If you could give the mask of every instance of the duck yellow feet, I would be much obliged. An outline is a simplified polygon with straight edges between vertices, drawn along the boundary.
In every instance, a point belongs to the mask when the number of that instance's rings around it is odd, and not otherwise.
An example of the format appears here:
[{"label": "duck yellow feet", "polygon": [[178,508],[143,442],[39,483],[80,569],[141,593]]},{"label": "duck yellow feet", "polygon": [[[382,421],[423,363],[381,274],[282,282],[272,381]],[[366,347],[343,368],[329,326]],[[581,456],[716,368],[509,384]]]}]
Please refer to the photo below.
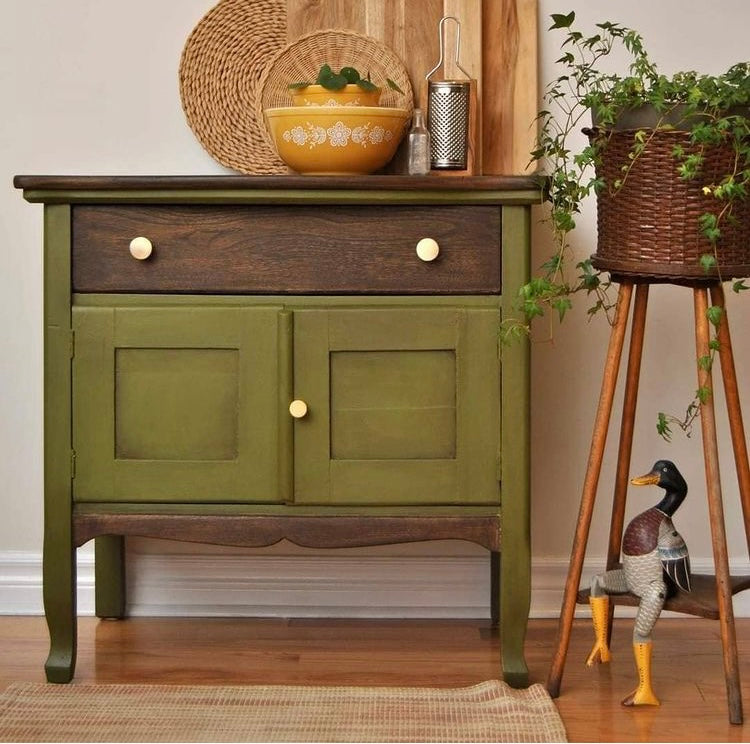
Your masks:
[{"label": "duck yellow feet", "polygon": [[587,666],[591,666],[597,663],[608,663],[611,659],[611,655],[607,640],[609,621],[609,609],[610,601],[608,596],[589,596],[589,602],[591,607],[593,624],[595,636],[595,643],[593,648],[586,661]]},{"label": "duck yellow feet", "polygon": [[653,692],[651,685],[651,670],[652,642],[634,642],[633,646],[639,681],[638,688],[621,701],[624,706],[649,705],[659,706],[660,702]]}]

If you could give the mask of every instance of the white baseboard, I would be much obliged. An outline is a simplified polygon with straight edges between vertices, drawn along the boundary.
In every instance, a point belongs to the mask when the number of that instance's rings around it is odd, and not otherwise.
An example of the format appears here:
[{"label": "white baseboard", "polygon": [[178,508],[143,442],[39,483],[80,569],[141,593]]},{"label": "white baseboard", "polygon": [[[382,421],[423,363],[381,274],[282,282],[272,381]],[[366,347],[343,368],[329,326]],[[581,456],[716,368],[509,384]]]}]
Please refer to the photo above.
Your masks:
[{"label": "white baseboard", "polygon": [[[486,555],[422,556],[386,555],[285,555],[206,554],[195,551],[190,553],[136,553],[128,563],[128,613],[135,616],[370,617],[375,618],[476,618],[489,617],[489,562]],[[0,615],[42,615],[42,566],[40,554],[23,552],[0,552]],[[558,617],[567,571],[567,560],[541,559],[533,560],[531,617]],[[94,614],[94,561],[91,552],[78,551],[78,611],[82,615]],[[734,612],[736,617],[750,617],[750,591],[734,596]],[[693,560],[694,573],[711,573],[711,560]],[[750,563],[746,561],[731,565],[732,574],[750,574]],[[584,580],[603,569],[602,563],[584,565]],[[632,615],[634,609],[621,607],[617,614]],[[579,607],[578,615],[588,617],[587,607]]]},{"label": "white baseboard", "polygon": [[[15,551],[0,552],[0,615],[36,615],[43,614],[42,586],[42,556],[38,553]],[[77,598],[79,614],[90,615],[94,613],[94,558],[91,552],[78,551],[78,587]]]}]

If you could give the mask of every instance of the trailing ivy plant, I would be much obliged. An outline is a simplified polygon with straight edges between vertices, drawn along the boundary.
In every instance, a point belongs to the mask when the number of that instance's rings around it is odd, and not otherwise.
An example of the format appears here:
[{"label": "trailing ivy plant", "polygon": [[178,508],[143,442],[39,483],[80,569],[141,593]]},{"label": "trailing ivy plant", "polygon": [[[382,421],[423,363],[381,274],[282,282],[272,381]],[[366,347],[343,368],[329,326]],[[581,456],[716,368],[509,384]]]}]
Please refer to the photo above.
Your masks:
[{"label": "trailing ivy plant", "polygon": [[[562,32],[561,55],[556,62],[561,73],[547,87],[544,94],[545,109],[539,113],[539,136],[531,159],[544,165],[550,222],[555,241],[555,252],[543,263],[540,273],[520,289],[520,303],[527,319],[527,326],[506,329],[507,336],[527,332],[532,319],[550,314],[561,319],[572,306],[572,297],[581,292],[590,297],[589,315],[603,312],[611,322],[614,303],[609,294],[610,282],[586,260],[572,264],[570,238],[584,200],[606,189],[614,195],[621,189],[637,159],[647,147],[654,130],[676,128],[690,132],[691,148],[675,147],[673,154],[681,178],[701,182],[703,153],[707,147],[730,143],[735,153],[733,167],[716,182],[702,183],[703,192],[714,196],[716,208],[700,216],[695,227],[707,240],[708,249],[700,261],[705,270],[721,274],[720,237],[725,226],[732,223],[734,206],[749,195],[750,178],[750,62],[737,63],[725,73],[713,76],[687,71],[668,76],[660,74],[645,49],[640,33],[610,21],[597,24],[595,33],[586,35],[574,27],[575,13],[553,14],[550,30]],[[635,131],[632,148],[614,183],[605,183],[595,170],[607,141],[607,133],[623,113],[650,103],[659,118],[654,128]],[[668,440],[675,424],[690,434],[690,426],[711,392],[700,388],[682,418],[660,412],[656,429]],[[626,74],[607,71],[608,56],[615,50],[624,50],[631,59]],[[579,147],[581,130],[593,121],[604,134]],[[700,367],[709,370],[719,347],[715,332],[710,343],[710,355],[697,361]],[[721,321],[721,307],[709,307],[709,319],[715,331]],[[735,281],[732,288],[737,293],[750,288],[742,281]]]}]

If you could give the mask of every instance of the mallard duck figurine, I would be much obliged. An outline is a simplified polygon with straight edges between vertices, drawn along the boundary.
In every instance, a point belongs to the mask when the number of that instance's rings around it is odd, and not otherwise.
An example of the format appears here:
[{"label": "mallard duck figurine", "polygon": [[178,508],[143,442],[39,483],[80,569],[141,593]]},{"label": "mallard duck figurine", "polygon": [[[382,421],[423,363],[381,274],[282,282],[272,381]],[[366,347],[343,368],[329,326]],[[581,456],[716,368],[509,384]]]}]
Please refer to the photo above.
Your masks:
[{"label": "mallard duck figurine", "polygon": [[655,506],[641,513],[630,522],[624,534],[622,545],[622,568],[596,575],[591,582],[590,600],[596,641],[587,661],[588,666],[610,661],[611,656],[608,644],[610,594],[632,593],[640,598],[633,635],[633,646],[639,681],[637,688],[622,701],[623,705],[660,705],[659,701],[653,692],[651,682],[652,629],[661,612],[668,593],[678,590],[690,591],[690,566],[687,545],[672,523],[672,517],[687,495],[687,484],[673,462],[659,459],[648,474],[630,480],[633,485],[657,485],[666,490],[663,499]]}]

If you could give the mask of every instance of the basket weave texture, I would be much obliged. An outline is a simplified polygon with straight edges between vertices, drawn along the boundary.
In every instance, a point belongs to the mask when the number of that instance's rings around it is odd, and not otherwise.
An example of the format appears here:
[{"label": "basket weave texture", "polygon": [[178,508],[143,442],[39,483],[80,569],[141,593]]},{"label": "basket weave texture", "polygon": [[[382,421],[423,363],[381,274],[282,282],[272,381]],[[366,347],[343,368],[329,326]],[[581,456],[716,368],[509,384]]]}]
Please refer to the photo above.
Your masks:
[{"label": "basket weave texture", "polygon": [[[373,82],[383,88],[379,105],[405,109],[411,114],[413,107],[413,92],[405,65],[395,52],[379,41],[367,36],[343,29],[329,29],[311,33],[300,37],[279,51],[269,63],[259,82],[255,105],[256,120],[265,122],[264,111],[269,108],[293,106],[291,92],[288,87],[292,83],[303,81],[314,82],[322,65],[328,63],[335,71],[347,65],[356,68],[363,77],[369,73]],[[403,93],[391,89],[386,83],[386,78],[393,80],[401,89]],[[264,132],[269,145],[274,146],[270,130],[266,125]]]},{"label": "basket weave texture", "polygon": [[676,130],[646,130],[647,147],[636,158],[619,191],[611,191],[611,184],[623,177],[622,165],[628,163],[636,130],[608,132],[588,129],[590,139],[607,138],[596,174],[607,184],[598,195],[598,232],[597,253],[591,258],[594,266],[617,275],[635,276],[677,282],[735,278],[750,275],[750,200],[735,202],[732,220],[723,220],[721,228],[722,235],[717,244],[718,268],[707,272],[700,264],[701,255],[713,253],[712,245],[699,231],[699,217],[706,213],[716,213],[721,203],[703,192],[704,184],[719,183],[724,175],[732,171],[735,154],[731,146],[706,148],[701,178],[693,180],[680,179],[673,153],[674,146],[681,145],[687,153],[695,152],[689,133]]},{"label": "basket weave texture", "polygon": [[269,61],[286,43],[287,12],[285,0],[222,0],[207,13],[193,30],[184,47],[179,68],[180,96],[188,123],[202,145],[219,163],[242,173],[251,174],[287,173],[287,169],[267,140],[262,119],[257,119],[255,102],[261,77]]}]

